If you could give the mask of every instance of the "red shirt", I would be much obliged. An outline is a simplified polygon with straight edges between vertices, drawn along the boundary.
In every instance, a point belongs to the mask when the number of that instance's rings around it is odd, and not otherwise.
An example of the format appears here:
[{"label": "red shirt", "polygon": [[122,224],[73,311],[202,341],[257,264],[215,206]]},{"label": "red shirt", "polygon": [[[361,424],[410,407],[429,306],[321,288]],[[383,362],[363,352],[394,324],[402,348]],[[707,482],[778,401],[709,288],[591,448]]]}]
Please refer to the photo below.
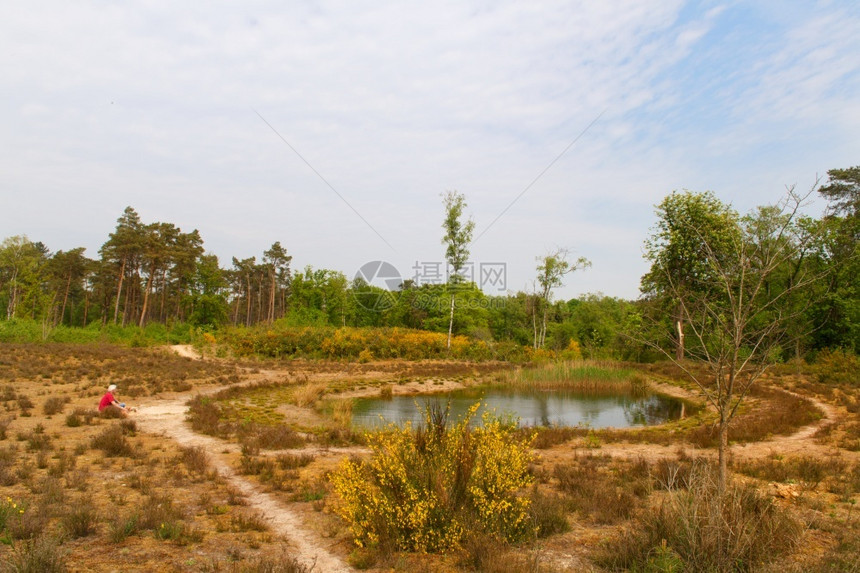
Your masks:
[{"label": "red shirt", "polygon": [[111,392],[107,392],[101,399],[98,408],[99,412],[103,410],[107,407],[110,406],[115,399]]}]

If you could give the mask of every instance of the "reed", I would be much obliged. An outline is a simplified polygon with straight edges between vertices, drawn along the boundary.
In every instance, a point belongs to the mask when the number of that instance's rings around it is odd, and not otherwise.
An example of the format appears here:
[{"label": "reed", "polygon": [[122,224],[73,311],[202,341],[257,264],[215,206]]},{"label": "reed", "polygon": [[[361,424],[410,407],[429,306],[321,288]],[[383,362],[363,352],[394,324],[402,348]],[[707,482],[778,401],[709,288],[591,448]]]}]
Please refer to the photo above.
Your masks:
[{"label": "reed", "polygon": [[631,369],[619,367],[610,362],[584,360],[552,362],[535,367],[521,368],[500,374],[500,382],[507,386],[538,389],[573,389],[590,392],[621,391],[638,393],[647,387],[647,382],[642,375]]}]

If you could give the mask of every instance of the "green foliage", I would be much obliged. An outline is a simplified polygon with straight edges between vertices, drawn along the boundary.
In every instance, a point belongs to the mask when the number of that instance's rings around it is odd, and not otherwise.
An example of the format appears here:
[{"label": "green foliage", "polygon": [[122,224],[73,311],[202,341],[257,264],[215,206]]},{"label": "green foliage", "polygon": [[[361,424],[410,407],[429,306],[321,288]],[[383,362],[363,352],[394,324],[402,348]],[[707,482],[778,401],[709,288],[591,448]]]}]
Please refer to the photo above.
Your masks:
[{"label": "green foliage", "polygon": [[822,186],[819,190],[820,194],[827,198],[830,202],[829,210],[831,214],[839,215],[856,216],[860,213],[860,165],[845,169],[833,169],[828,171],[829,180],[827,185]]},{"label": "green foliage", "polygon": [[0,320],[0,342],[11,343],[34,343],[49,342],[77,344],[110,343],[136,347],[188,343],[192,342],[196,333],[189,323],[173,323],[169,325],[154,322],[148,324],[142,329],[136,326],[107,325],[103,327],[93,324],[85,328],[64,326],[46,327],[45,323],[30,319],[14,319],[5,321]]},{"label": "green foliage", "polygon": [[[7,237],[0,244],[0,342],[113,342],[134,346],[188,343],[199,329],[211,332],[226,325],[251,327],[264,324],[294,327],[401,327],[465,335],[498,346],[495,356],[524,358],[513,343],[563,352],[575,341],[585,357],[651,361],[655,356],[635,340],[677,343],[677,326],[687,330],[687,344],[693,344],[678,294],[711,290],[714,265],[707,265],[707,253],[720,258],[743,232],[756,234],[782,219],[772,206],[762,208],[743,220],[712,193],[674,192],[657,206],[658,222],[645,246],[651,269],[641,280],[645,299],[634,302],[593,295],[564,304],[551,302],[552,291],[570,269],[588,264],[583,258],[570,265],[561,250],[541,258],[537,269],[540,292],[492,296],[482,292],[462,274],[475,224],[465,218],[465,196],[454,191],[443,195],[446,260],[453,271],[450,284],[420,284],[407,280],[393,293],[358,279],[350,282],[342,272],[309,267],[293,273],[287,249],[277,241],[255,258],[232,259],[232,268],[221,269],[216,255],[206,254],[198,231],[186,233],[169,222],[145,223],[131,206],[124,210],[95,261],[87,258],[82,247],[51,254],[47,247],[24,236]],[[799,218],[799,234],[806,233],[810,247],[776,271],[767,287],[779,293],[792,284],[799,270],[827,275],[772,312],[796,311],[805,300],[814,302],[791,326],[799,342],[780,348],[780,359],[834,347],[860,352],[860,261],[857,251],[860,223],[857,211],[860,167],[828,171],[829,180],[819,191],[831,203],[822,219]],[[643,324],[642,315],[660,316],[659,324]],[[313,355],[287,351],[278,355]]]},{"label": "green foliage", "polygon": [[857,247],[860,236],[860,167],[853,167],[849,169],[828,171],[830,181],[818,191],[831,201],[824,219],[809,223],[810,233],[815,237],[815,247],[810,254],[810,263],[819,269],[827,271],[826,280],[814,285],[819,296],[808,314],[808,321],[816,327],[811,336],[811,346],[817,349],[842,347],[860,354],[860,252]]},{"label": "green foliage", "polygon": [[443,202],[445,210],[445,218],[442,226],[445,232],[442,241],[446,246],[446,259],[452,271],[450,280],[455,283],[460,282],[464,279],[459,273],[466,263],[469,255],[468,247],[471,241],[475,223],[470,219],[464,223],[461,220],[466,205],[465,196],[455,191],[449,191],[443,195]]},{"label": "green foliage", "polygon": [[660,302],[662,309],[661,315],[671,318],[666,325],[666,331],[677,348],[677,358],[684,358],[684,340],[678,336],[678,330],[685,330],[686,312],[681,305],[683,297],[693,293],[709,293],[716,277],[713,262],[719,262],[732,248],[740,234],[738,213],[723,203],[711,192],[698,193],[687,191],[681,193],[674,191],[657,206],[658,221],[651,235],[645,242],[645,256],[651,263],[651,268],[641,279],[641,289],[644,295]]},{"label": "green foliage", "polygon": [[477,408],[477,403],[465,418],[452,426],[448,423],[448,410],[428,407],[425,411],[424,425],[418,428],[390,426],[381,431],[366,435],[373,454],[369,461],[345,460],[330,479],[341,501],[338,510],[350,525],[357,545],[422,552],[444,552],[457,548],[466,535],[481,532],[515,542],[534,535],[528,512],[531,499],[521,491],[532,481],[527,469],[531,459],[529,448],[530,440],[519,437],[514,420],[502,420],[486,413],[481,428],[470,428],[470,422]]},{"label": "green foliage", "polygon": [[570,340],[578,341],[584,358],[597,359],[616,359],[641,361],[649,355],[648,349],[634,339],[642,328],[642,304],[597,294],[589,294],[576,299],[572,299],[565,304],[565,315],[562,322],[550,328],[548,345],[552,348],[563,348],[568,346]]},{"label": "green foliage", "polygon": [[546,340],[548,315],[551,302],[553,289],[562,286],[564,275],[580,269],[591,267],[591,262],[584,257],[580,257],[573,263],[567,262],[567,251],[558,248],[557,251],[538,258],[539,264],[537,268],[537,279],[540,286],[540,291],[533,307],[533,311],[535,318],[540,314],[540,329],[535,332],[533,344],[535,348],[543,348]]},{"label": "green foliage", "polygon": [[[445,218],[442,226],[445,231],[442,241],[446,246],[446,261],[451,271],[448,282],[452,287],[468,281],[461,275],[461,271],[470,256],[468,248],[471,242],[474,229],[474,221],[470,219],[464,224],[461,220],[466,205],[465,196],[455,191],[449,191],[443,195],[443,202],[445,209]],[[457,292],[455,288],[449,293],[450,303],[450,309],[447,346],[450,350],[456,304]]]}]

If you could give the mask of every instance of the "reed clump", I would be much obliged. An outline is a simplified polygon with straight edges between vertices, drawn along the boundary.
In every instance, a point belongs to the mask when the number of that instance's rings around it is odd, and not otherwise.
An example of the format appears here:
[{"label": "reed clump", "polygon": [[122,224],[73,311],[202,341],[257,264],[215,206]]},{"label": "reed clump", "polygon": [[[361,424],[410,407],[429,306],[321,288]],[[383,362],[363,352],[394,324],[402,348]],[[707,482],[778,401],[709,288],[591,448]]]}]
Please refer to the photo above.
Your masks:
[{"label": "reed clump", "polygon": [[628,392],[636,395],[648,390],[647,380],[639,373],[631,369],[621,367],[609,362],[585,360],[551,362],[534,367],[522,368],[502,373],[499,378],[500,382],[507,386],[535,389],[574,389],[578,391],[599,393],[606,392]]}]

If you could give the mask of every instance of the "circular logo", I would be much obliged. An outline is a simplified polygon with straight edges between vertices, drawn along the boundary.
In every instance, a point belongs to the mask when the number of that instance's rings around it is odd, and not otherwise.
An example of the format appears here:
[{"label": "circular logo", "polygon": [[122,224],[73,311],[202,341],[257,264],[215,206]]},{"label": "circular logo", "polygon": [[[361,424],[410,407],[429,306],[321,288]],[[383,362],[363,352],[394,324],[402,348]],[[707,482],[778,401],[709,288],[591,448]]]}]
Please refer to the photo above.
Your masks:
[{"label": "circular logo", "polygon": [[380,312],[392,308],[396,303],[403,280],[397,268],[385,261],[370,261],[361,266],[354,277],[353,294],[359,304],[366,309]]}]

